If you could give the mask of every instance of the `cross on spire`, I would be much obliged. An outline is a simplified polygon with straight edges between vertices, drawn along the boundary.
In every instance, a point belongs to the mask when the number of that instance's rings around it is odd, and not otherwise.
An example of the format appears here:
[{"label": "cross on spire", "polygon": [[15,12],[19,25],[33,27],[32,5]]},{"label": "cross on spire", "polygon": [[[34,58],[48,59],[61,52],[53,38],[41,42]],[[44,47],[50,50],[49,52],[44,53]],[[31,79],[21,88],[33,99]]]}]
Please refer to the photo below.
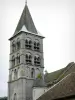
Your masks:
[{"label": "cross on spire", "polygon": [[26,6],[27,4],[27,0],[25,2]]}]

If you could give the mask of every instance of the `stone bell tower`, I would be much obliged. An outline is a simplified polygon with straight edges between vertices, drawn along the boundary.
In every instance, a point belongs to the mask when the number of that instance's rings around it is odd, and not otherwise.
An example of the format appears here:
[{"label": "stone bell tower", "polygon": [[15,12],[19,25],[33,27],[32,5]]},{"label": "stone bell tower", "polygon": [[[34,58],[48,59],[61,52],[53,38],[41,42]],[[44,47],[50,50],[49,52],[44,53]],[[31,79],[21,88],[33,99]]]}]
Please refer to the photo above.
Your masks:
[{"label": "stone bell tower", "polygon": [[34,24],[30,13],[28,8],[27,3],[25,6],[22,14],[16,29],[13,35],[9,40],[10,40],[10,61],[9,74],[8,91],[8,100],[32,100],[32,90],[34,82],[34,80],[38,77],[39,73],[42,77],[43,80],[43,77],[44,62],[43,55],[43,38],[44,38],[37,30]]}]

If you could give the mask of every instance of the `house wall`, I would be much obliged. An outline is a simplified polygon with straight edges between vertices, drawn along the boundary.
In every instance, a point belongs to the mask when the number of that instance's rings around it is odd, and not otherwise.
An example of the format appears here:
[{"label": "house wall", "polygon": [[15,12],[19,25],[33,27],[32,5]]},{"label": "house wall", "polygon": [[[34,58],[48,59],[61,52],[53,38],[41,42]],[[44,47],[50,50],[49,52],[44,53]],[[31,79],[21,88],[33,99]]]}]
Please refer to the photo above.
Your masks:
[{"label": "house wall", "polygon": [[48,89],[47,87],[34,87],[33,90],[33,100],[36,100],[42,95],[49,90]]}]

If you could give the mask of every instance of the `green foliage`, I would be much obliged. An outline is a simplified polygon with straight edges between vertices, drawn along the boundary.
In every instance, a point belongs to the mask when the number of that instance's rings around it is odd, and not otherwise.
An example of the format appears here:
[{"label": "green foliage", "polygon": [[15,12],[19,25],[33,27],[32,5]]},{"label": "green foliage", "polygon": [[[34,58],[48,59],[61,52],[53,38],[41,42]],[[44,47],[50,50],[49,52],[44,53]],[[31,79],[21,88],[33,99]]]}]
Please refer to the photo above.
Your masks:
[{"label": "green foliage", "polygon": [[0,97],[0,100],[7,100],[7,97]]},{"label": "green foliage", "polygon": [[40,72],[37,76],[37,78],[41,79],[42,77],[41,73]]}]

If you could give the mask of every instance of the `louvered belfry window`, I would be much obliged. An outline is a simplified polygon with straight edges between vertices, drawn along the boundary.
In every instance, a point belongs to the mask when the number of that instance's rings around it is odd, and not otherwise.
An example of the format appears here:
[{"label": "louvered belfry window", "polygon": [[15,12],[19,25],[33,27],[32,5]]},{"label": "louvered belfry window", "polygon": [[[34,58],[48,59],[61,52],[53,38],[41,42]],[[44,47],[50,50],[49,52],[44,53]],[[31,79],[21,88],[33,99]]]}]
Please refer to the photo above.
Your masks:
[{"label": "louvered belfry window", "polygon": [[26,54],[26,64],[32,64],[32,58],[31,54]]},{"label": "louvered belfry window", "polygon": [[34,50],[39,51],[40,49],[40,45],[39,41],[34,41]]},{"label": "louvered belfry window", "polygon": [[25,46],[27,49],[31,49],[32,47],[32,43],[31,39],[26,39],[25,42]]},{"label": "louvered belfry window", "polygon": [[39,56],[35,56],[34,59],[34,64],[35,66],[39,66],[40,64],[40,57]]}]

